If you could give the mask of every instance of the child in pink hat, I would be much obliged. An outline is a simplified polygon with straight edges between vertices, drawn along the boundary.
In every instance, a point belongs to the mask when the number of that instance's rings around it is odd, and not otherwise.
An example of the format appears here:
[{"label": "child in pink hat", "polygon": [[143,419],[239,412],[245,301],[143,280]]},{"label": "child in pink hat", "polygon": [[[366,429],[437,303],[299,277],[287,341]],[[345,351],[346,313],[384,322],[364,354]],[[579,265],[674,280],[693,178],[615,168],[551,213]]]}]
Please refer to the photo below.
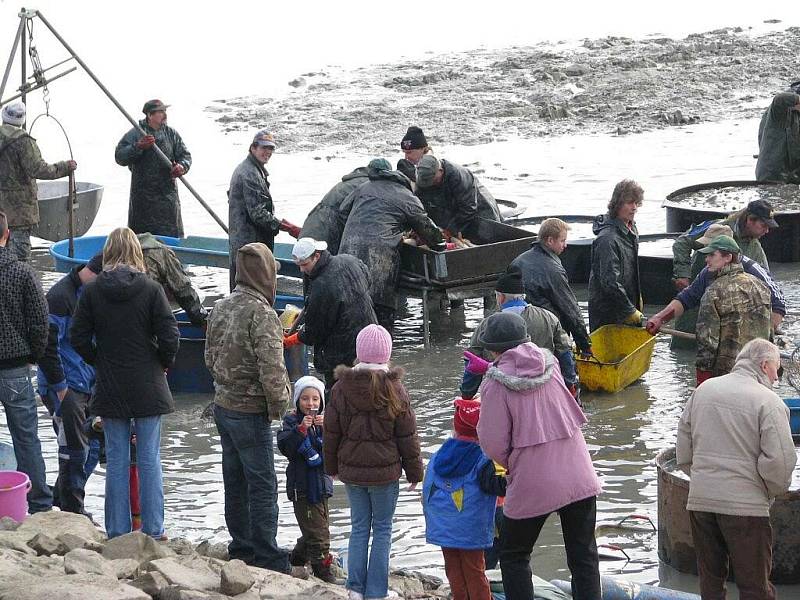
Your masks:
[{"label": "child in pink hat", "polygon": [[389,558],[391,546],[392,523],[399,493],[399,480],[404,470],[412,490],[423,479],[423,470],[415,416],[406,390],[401,381],[403,369],[388,366],[392,348],[391,336],[382,326],[371,324],[360,331],[356,339],[357,364],[353,368],[341,365],[335,371],[337,380],[330,392],[330,401],[326,411],[323,450],[325,471],[345,483],[350,506],[351,526],[348,549],[348,578],[346,584],[349,600],[388,597]]}]

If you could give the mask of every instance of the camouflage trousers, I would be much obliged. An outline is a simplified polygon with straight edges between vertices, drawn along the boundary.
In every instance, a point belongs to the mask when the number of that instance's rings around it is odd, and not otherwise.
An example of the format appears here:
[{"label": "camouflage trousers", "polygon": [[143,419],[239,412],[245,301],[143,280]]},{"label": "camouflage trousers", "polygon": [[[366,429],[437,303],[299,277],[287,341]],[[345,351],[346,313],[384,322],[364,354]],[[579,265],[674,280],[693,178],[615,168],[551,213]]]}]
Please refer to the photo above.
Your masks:
[{"label": "camouflage trousers", "polygon": [[28,227],[10,227],[10,237],[6,247],[17,255],[19,261],[26,262],[30,261],[31,251],[31,246],[30,237],[32,228]]}]

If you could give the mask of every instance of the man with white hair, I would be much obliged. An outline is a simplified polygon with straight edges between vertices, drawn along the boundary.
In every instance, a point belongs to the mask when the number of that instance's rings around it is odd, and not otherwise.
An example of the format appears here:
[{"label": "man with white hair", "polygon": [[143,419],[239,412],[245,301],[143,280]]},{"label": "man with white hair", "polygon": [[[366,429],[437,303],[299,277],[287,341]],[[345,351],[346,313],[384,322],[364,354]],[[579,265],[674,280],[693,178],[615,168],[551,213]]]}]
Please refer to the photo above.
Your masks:
[{"label": "man with white hair", "polygon": [[36,179],[52,180],[63,177],[77,168],[77,162],[70,160],[49,164],[43,160],[36,141],[23,128],[26,118],[26,106],[22,103],[6,104],[1,111],[2,121],[0,128],[0,210],[6,213],[10,235],[7,248],[15,253],[20,261],[28,261],[30,257],[30,237],[32,229],[39,223],[39,215]]},{"label": "man with white hair", "polygon": [[299,239],[292,249],[293,259],[304,275],[306,292],[302,327],[295,333],[284,337],[284,346],[289,347],[301,343],[314,347],[314,367],[324,376],[326,392],[334,385],[334,369],[341,364],[352,366],[356,357],[355,343],[357,335],[364,327],[377,321],[370,294],[369,270],[361,260],[349,254],[330,255],[326,242],[306,237]]},{"label": "man with white hair", "polygon": [[790,430],[788,409],[771,387],[778,380],[781,368],[779,349],[765,339],[754,339],[747,343],[738,354],[733,369],[729,374],[710,379],[699,385],[685,407],[677,429],[677,465],[691,465],[688,504],[693,539],[697,560],[702,598],[725,598],[725,585],[731,563],[741,600],[769,600],[775,598],[775,589],[769,581],[772,558],[772,531],[769,519],[771,499],[788,491],[796,461],[796,454]]}]

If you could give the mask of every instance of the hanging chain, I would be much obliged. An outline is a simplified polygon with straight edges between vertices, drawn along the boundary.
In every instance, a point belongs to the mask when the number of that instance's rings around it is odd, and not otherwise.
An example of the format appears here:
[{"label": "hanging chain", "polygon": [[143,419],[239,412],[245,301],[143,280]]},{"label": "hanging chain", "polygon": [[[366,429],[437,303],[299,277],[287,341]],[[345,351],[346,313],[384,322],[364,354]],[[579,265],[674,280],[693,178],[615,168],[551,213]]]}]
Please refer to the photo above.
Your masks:
[{"label": "hanging chain", "polygon": [[41,62],[38,51],[35,46],[33,40],[33,18],[28,18],[26,23],[29,39],[29,54],[33,68],[33,77],[37,85],[43,89],[43,100],[45,105],[46,113],[49,117],[50,95],[43,69],[42,70]]}]

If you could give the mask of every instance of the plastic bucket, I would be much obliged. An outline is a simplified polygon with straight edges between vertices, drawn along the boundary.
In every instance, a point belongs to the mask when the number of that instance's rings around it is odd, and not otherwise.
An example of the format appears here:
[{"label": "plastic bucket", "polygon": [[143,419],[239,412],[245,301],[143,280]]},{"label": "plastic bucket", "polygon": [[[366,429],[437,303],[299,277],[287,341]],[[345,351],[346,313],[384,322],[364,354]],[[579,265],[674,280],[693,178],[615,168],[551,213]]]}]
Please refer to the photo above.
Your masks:
[{"label": "plastic bucket", "polygon": [[796,436],[800,435],[800,398],[788,398],[783,400],[789,409],[790,413],[790,426],[792,435]]},{"label": "plastic bucket", "polygon": [[15,471],[0,471],[0,518],[7,516],[20,523],[24,520],[27,514],[27,494],[31,487],[31,483],[26,473]]}]

